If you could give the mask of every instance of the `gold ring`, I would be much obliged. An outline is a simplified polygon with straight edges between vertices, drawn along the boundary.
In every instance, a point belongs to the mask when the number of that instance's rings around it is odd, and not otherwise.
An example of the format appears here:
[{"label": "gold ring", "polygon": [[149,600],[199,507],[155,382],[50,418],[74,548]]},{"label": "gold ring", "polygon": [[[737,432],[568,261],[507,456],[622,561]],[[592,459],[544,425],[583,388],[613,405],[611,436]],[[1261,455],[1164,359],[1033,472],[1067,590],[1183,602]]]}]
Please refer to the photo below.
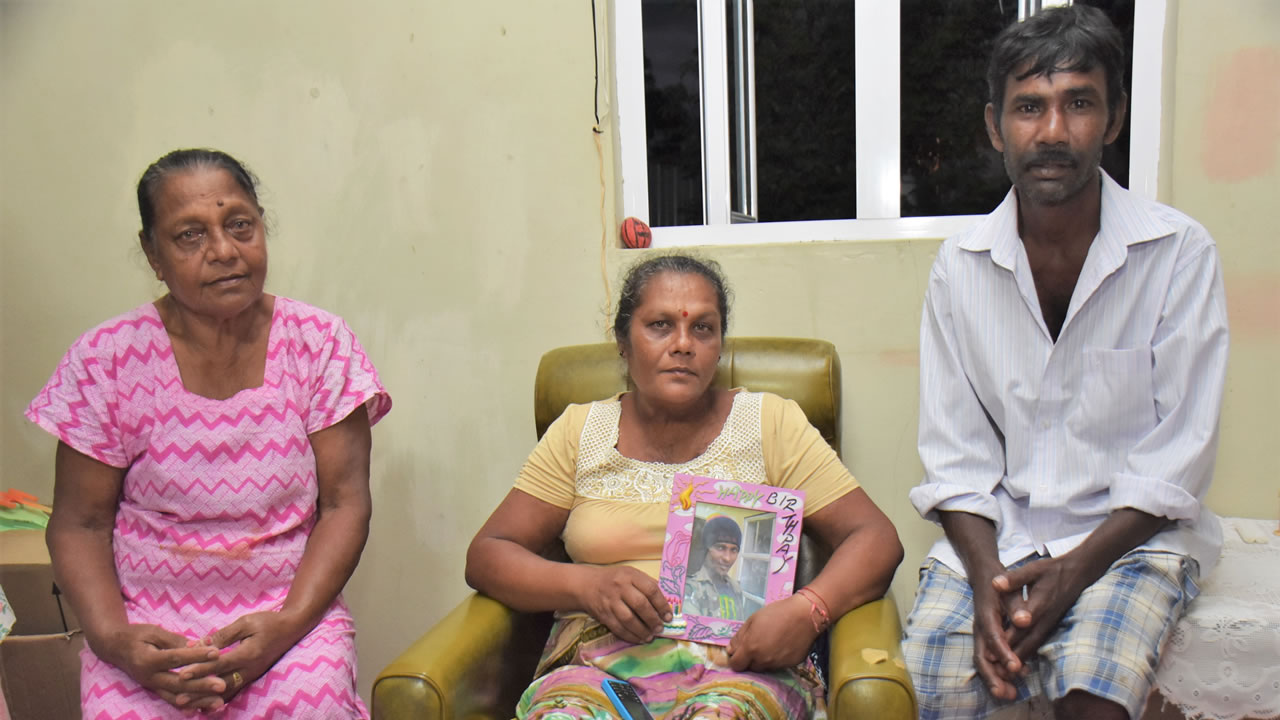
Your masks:
[{"label": "gold ring", "polygon": [[232,672],[232,683],[233,689],[238,689],[244,682],[243,677],[239,671]]}]

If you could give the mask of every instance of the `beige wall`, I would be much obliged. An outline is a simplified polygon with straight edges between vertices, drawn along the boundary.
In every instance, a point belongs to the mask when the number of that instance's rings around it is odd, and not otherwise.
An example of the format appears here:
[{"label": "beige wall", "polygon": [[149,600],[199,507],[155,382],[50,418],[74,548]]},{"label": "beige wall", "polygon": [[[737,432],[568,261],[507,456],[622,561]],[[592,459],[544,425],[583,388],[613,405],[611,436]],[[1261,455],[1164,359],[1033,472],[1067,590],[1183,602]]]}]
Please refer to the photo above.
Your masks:
[{"label": "beige wall", "polygon": [[538,357],[548,347],[602,338],[601,173],[592,124],[591,16],[584,3],[345,2],[239,0],[222,2],[67,2],[0,3],[0,137],[2,258],[0,428],[3,485],[51,496],[53,443],[20,414],[74,338],[91,325],[154,297],[159,292],[136,248],[137,216],[131,188],[146,165],[175,146],[218,146],[242,158],[261,176],[272,220],[270,289],[343,314],[358,334],[394,397],[395,409],[374,431],[374,529],[362,563],[346,594],[360,622],[361,684],[365,692],[379,668],[463,596],[462,565],[466,543],[504,493],[533,443],[532,383]]},{"label": "beige wall", "polygon": [[[261,175],[274,223],[269,288],[343,314],[361,337],[397,404],[374,436],[375,523],[369,546],[347,593],[361,627],[362,691],[395,653],[463,597],[462,556],[467,540],[504,493],[532,443],[531,385],[539,354],[552,346],[603,339],[608,282],[638,253],[601,247],[602,227],[615,228],[612,136],[606,64],[600,153],[591,129],[592,52],[589,4],[562,0],[473,3],[409,0],[356,4],[334,0],[203,3],[149,0],[0,2],[0,484],[51,496],[52,441],[20,415],[77,333],[158,293],[136,248],[132,185],[146,164],[173,147],[210,144],[242,157]],[[1231,513],[1275,517],[1280,349],[1280,261],[1272,229],[1259,212],[1278,197],[1275,78],[1279,12],[1268,0],[1230,3],[1184,2],[1178,10],[1169,198],[1205,223],[1220,241],[1231,301],[1233,352],[1215,508]],[[917,326],[923,285],[937,240],[712,249],[737,287],[734,334],[821,336],[836,342],[845,366],[845,459],[901,529],[909,554],[894,586],[901,602],[909,603],[915,568],[936,532],[913,514],[904,497],[921,472],[915,452]],[[1269,117],[1249,124],[1210,107]]]},{"label": "beige wall", "polygon": [[1280,348],[1280,237],[1274,216],[1280,195],[1280,33],[1280,4],[1269,0],[1238,0],[1231,2],[1182,2],[1178,12],[1176,85],[1173,101],[1173,179],[1169,202],[1202,222],[1217,240],[1222,261],[1231,329],[1231,356],[1221,424],[1221,441],[1216,476],[1209,495],[1210,505],[1221,514],[1270,518],[1280,517]]}]

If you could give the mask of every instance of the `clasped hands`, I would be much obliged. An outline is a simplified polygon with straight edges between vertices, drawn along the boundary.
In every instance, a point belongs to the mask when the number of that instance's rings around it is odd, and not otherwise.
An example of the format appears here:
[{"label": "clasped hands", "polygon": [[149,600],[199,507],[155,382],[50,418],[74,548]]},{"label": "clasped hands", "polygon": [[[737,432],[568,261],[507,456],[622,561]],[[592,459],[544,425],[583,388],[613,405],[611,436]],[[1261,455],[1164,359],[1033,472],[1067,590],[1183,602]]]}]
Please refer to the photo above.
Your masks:
[{"label": "clasped hands", "polygon": [[1029,671],[1027,663],[1058,627],[1059,623],[1079,596],[1079,591],[1069,580],[1069,572],[1060,558],[1049,557],[1033,561],[1022,566],[994,574],[987,583],[974,579],[974,667],[995,698],[1012,701],[1017,696],[1015,681]]},{"label": "clasped hands", "polygon": [[245,615],[217,631],[199,640],[190,639],[155,625],[143,624],[128,624],[113,632],[106,638],[104,658],[176,708],[193,711],[217,711],[267,670],[301,638],[294,623],[280,612],[259,612]]},{"label": "clasped hands", "polygon": [[[603,568],[589,568],[592,574],[579,592],[581,607],[620,639],[633,644],[648,644],[661,632],[663,623],[672,620],[672,612],[656,581],[647,574],[627,565]],[[735,635],[727,649],[729,665],[733,670],[762,672],[796,665],[804,660],[818,634],[810,619],[811,604],[804,597],[795,595],[780,601],[771,603],[751,615]]]}]

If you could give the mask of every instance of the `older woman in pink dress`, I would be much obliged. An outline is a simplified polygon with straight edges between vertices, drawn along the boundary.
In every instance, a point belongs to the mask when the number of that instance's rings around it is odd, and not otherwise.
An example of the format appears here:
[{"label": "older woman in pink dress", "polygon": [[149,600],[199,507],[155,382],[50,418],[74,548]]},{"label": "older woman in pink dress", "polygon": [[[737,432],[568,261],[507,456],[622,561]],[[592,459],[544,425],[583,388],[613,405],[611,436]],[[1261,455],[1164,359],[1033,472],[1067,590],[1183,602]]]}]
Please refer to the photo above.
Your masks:
[{"label": "older woman in pink dress", "polygon": [[340,318],[300,302],[264,293],[267,259],[264,222],[254,179],[237,160],[216,150],[179,150],[148,167],[138,186],[142,250],[168,294],[93,328],[76,341],[26,412],[28,418],[58,438],[54,508],[47,534],[55,575],[82,622],[87,644],[82,654],[81,699],[86,720],[186,717],[192,710],[223,710],[227,718],[368,717],[355,689],[354,624],[339,593],[356,566],[368,533],[371,510],[369,487],[370,428],[390,409],[391,401],[356,338]]}]

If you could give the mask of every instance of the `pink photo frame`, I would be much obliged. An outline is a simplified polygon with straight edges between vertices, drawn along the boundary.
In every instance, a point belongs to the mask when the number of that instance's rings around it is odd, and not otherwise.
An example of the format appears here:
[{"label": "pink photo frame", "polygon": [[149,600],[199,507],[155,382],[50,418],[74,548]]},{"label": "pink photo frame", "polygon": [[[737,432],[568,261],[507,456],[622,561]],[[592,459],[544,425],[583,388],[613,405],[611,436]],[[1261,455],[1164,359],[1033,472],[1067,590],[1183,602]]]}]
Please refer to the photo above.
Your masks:
[{"label": "pink photo frame", "polygon": [[660,587],[675,615],[659,635],[725,646],[749,616],[765,605],[793,594],[804,503],[804,491],[676,473],[674,477],[659,579]]}]

